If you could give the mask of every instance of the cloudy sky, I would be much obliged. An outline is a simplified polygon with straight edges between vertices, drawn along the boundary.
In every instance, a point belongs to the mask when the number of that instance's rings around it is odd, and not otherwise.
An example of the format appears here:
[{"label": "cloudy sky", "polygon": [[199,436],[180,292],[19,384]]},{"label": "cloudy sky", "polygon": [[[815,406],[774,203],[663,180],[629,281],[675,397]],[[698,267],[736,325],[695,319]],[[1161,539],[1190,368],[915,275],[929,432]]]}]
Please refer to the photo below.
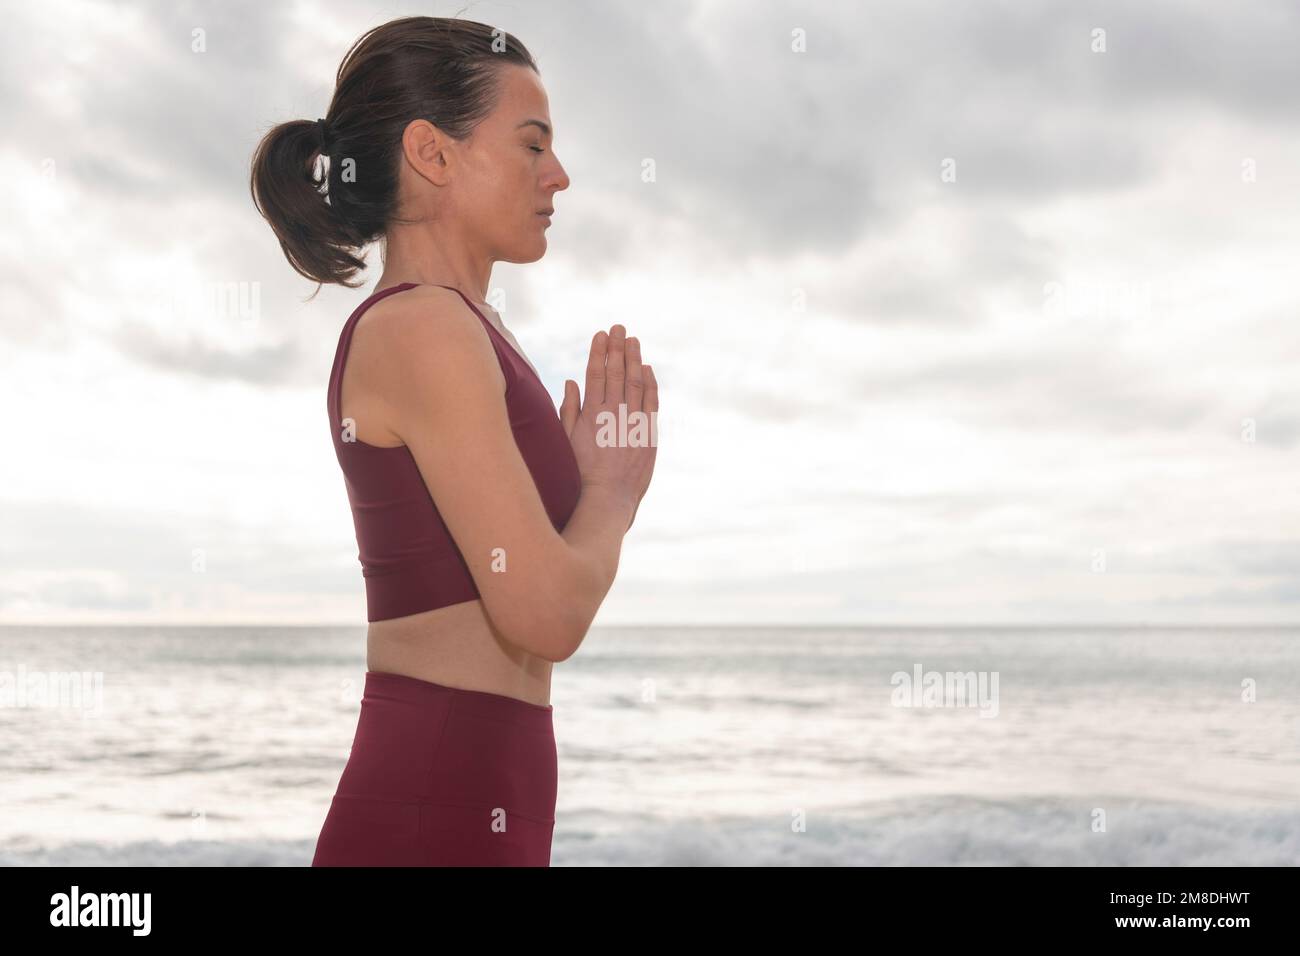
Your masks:
[{"label": "cloudy sky", "polygon": [[[340,327],[371,288],[321,291],[293,273],[247,195],[248,156],[270,124],[324,114],[340,56],[364,29],[408,12],[466,16],[516,33],[538,59],[571,189],[560,194],[544,260],[495,268],[490,292],[558,402],[564,377],[579,379],[591,333],[619,321],[641,338],[663,389],[658,466],[599,622],[917,623],[1294,622],[1300,619],[1300,393],[1296,263],[1300,256],[1300,17],[1292,3],[574,3],[308,3],[33,3],[9,9],[0,64],[5,99],[0,378],[8,439],[0,466],[0,621],[365,622],[364,593],[347,499],[329,435],[323,397]],[[256,299],[246,315],[213,305],[213,292],[234,282]]]}]

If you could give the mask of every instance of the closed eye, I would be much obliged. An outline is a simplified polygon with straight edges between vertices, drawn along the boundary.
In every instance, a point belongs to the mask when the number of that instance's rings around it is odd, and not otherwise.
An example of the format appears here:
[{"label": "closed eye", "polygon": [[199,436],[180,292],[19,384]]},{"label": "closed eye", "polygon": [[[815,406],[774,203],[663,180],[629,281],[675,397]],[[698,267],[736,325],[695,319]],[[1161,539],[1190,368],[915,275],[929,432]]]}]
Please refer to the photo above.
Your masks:
[{"label": "closed eye", "polygon": [[545,149],[535,146],[530,146],[529,148],[537,152],[545,152]]}]

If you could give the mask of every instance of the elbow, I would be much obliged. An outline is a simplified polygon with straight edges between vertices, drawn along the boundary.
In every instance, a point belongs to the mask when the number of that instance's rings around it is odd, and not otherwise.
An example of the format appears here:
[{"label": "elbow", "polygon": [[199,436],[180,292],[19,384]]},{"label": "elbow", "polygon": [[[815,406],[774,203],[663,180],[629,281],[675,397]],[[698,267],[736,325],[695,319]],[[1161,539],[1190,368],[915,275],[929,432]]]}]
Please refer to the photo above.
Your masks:
[{"label": "elbow", "polygon": [[573,655],[581,644],[589,628],[591,615],[584,621],[577,621],[572,614],[557,613],[553,615],[527,614],[499,629],[507,642],[528,653],[552,663],[561,663]]},{"label": "elbow", "polygon": [[553,652],[549,659],[555,663],[563,662],[573,655],[584,641],[596,614],[612,583],[612,578],[607,577],[599,565],[586,559],[576,551],[568,550],[572,565],[568,582],[569,586],[568,597],[555,611],[556,629],[554,633]]},{"label": "elbow", "polygon": [[509,643],[551,663],[562,663],[571,657],[582,644],[608,587],[603,585],[600,571],[566,546],[564,555],[548,565],[549,572],[527,599],[515,605],[515,613],[507,614],[501,624],[502,635]]},{"label": "elbow", "polygon": [[575,571],[568,588],[557,588],[553,593],[555,599],[550,603],[548,619],[549,625],[542,629],[543,640],[539,655],[552,663],[563,663],[578,650],[585,638],[605,592],[599,588],[598,576],[582,562],[575,559]]},{"label": "elbow", "polygon": [[558,639],[552,644],[548,646],[546,652],[537,655],[552,664],[559,664],[569,659],[578,648],[580,641],[574,641],[570,635],[559,635]]},{"label": "elbow", "polygon": [[532,643],[539,645],[535,653],[553,663],[562,663],[573,656],[584,641],[608,588],[607,584],[602,585],[602,577],[598,567],[565,545],[563,556],[552,565],[556,572],[546,589],[547,600],[542,602],[542,613],[533,625],[538,628]]},{"label": "elbow", "polygon": [[562,663],[571,657],[578,649],[585,639],[596,611],[597,601],[595,606],[585,603],[576,606],[577,613],[569,615],[561,621],[550,646],[551,650],[546,656],[551,663]]}]

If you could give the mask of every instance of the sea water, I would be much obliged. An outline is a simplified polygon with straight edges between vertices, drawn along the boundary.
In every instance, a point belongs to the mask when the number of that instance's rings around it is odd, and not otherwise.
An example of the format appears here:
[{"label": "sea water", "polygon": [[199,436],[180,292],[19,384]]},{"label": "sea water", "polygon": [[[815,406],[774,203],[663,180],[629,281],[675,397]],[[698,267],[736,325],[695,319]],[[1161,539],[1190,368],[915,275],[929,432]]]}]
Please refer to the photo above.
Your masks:
[{"label": "sea water", "polygon": [[[560,778],[552,864],[566,865],[1294,865],[1300,862],[1300,630],[1293,628],[597,628],[551,678]],[[0,694],[18,678],[87,674],[86,697],[0,702],[0,863],[11,865],[307,865],[351,744],[365,672],[365,629],[361,627],[8,627],[0,628]]]}]

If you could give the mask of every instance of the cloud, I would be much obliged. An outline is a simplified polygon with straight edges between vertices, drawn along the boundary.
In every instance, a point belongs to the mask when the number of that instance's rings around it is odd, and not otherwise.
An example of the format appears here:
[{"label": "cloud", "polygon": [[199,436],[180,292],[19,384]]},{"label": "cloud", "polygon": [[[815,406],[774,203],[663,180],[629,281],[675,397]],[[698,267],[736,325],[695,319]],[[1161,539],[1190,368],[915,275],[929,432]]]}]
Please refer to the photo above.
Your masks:
[{"label": "cloud", "polygon": [[168,372],[183,370],[187,376],[220,379],[233,379],[263,385],[275,385],[283,380],[285,370],[299,357],[299,349],[293,341],[238,352],[205,344],[192,339],[184,342],[168,341],[154,330],[142,323],[124,324],[113,334],[113,341],[123,353]]},{"label": "cloud", "polygon": [[[883,372],[858,383],[854,392],[859,398],[898,401],[921,397],[931,404],[948,403],[954,416],[991,424],[1003,423],[1021,429],[1096,429],[1111,434],[1152,429],[1181,430],[1197,426],[1214,407],[1214,397],[1193,386],[1163,379],[1160,370],[1102,344],[1077,341],[1048,345],[991,349],[943,359],[904,370]],[[963,401],[976,395],[977,401]]]},{"label": "cloud", "polygon": [[[592,330],[620,320],[641,337],[664,386],[665,429],[656,478],[625,558],[628,584],[612,593],[608,613],[710,619],[764,617],[786,607],[810,620],[1204,616],[1228,607],[1262,618],[1294,610],[1299,515],[1292,490],[1300,432],[1292,281],[1300,176],[1291,161],[1300,139],[1292,92],[1300,83],[1300,12],[1283,1],[1240,8],[1113,2],[1050,8],[1015,3],[695,4],[560,2],[542,8],[471,5],[461,16],[500,21],[538,56],[572,189],[560,195],[544,261],[495,269],[491,288],[507,292],[506,320],[550,383],[579,375]],[[5,608],[291,614],[327,606],[354,621],[362,584],[323,417],[324,389],[341,324],[368,290],[315,289],[292,272],[247,194],[252,147],[275,122],[323,115],[341,54],[370,25],[424,8],[404,3],[379,15],[337,3],[17,7],[0,42],[0,91],[13,106],[0,158],[12,175],[0,252],[13,266],[0,295],[11,440],[48,451],[6,462]],[[260,290],[254,321],[158,306],[158,297],[232,284]],[[226,570],[197,580],[186,561],[198,537]],[[277,512],[255,519],[215,506],[234,497]],[[1123,574],[1091,575],[1091,549],[1104,547]],[[1117,301],[1115,290],[1158,286],[1159,303]],[[1047,288],[1064,289],[1068,307],[1055,314]],[[1106,53],[1091,51],[1093,29],[1106,29]],[[242,441],[221,443],[231,421],[246,430]],[[1258,180],[1242,179],[1243,159],[1258,160]],[[1256,442],[1241,440],[1242,420],[1256,420]],[[791,49],[794,30],[806,31],[807,52]],[[93,491],[68,476],[95,472]]]}]

